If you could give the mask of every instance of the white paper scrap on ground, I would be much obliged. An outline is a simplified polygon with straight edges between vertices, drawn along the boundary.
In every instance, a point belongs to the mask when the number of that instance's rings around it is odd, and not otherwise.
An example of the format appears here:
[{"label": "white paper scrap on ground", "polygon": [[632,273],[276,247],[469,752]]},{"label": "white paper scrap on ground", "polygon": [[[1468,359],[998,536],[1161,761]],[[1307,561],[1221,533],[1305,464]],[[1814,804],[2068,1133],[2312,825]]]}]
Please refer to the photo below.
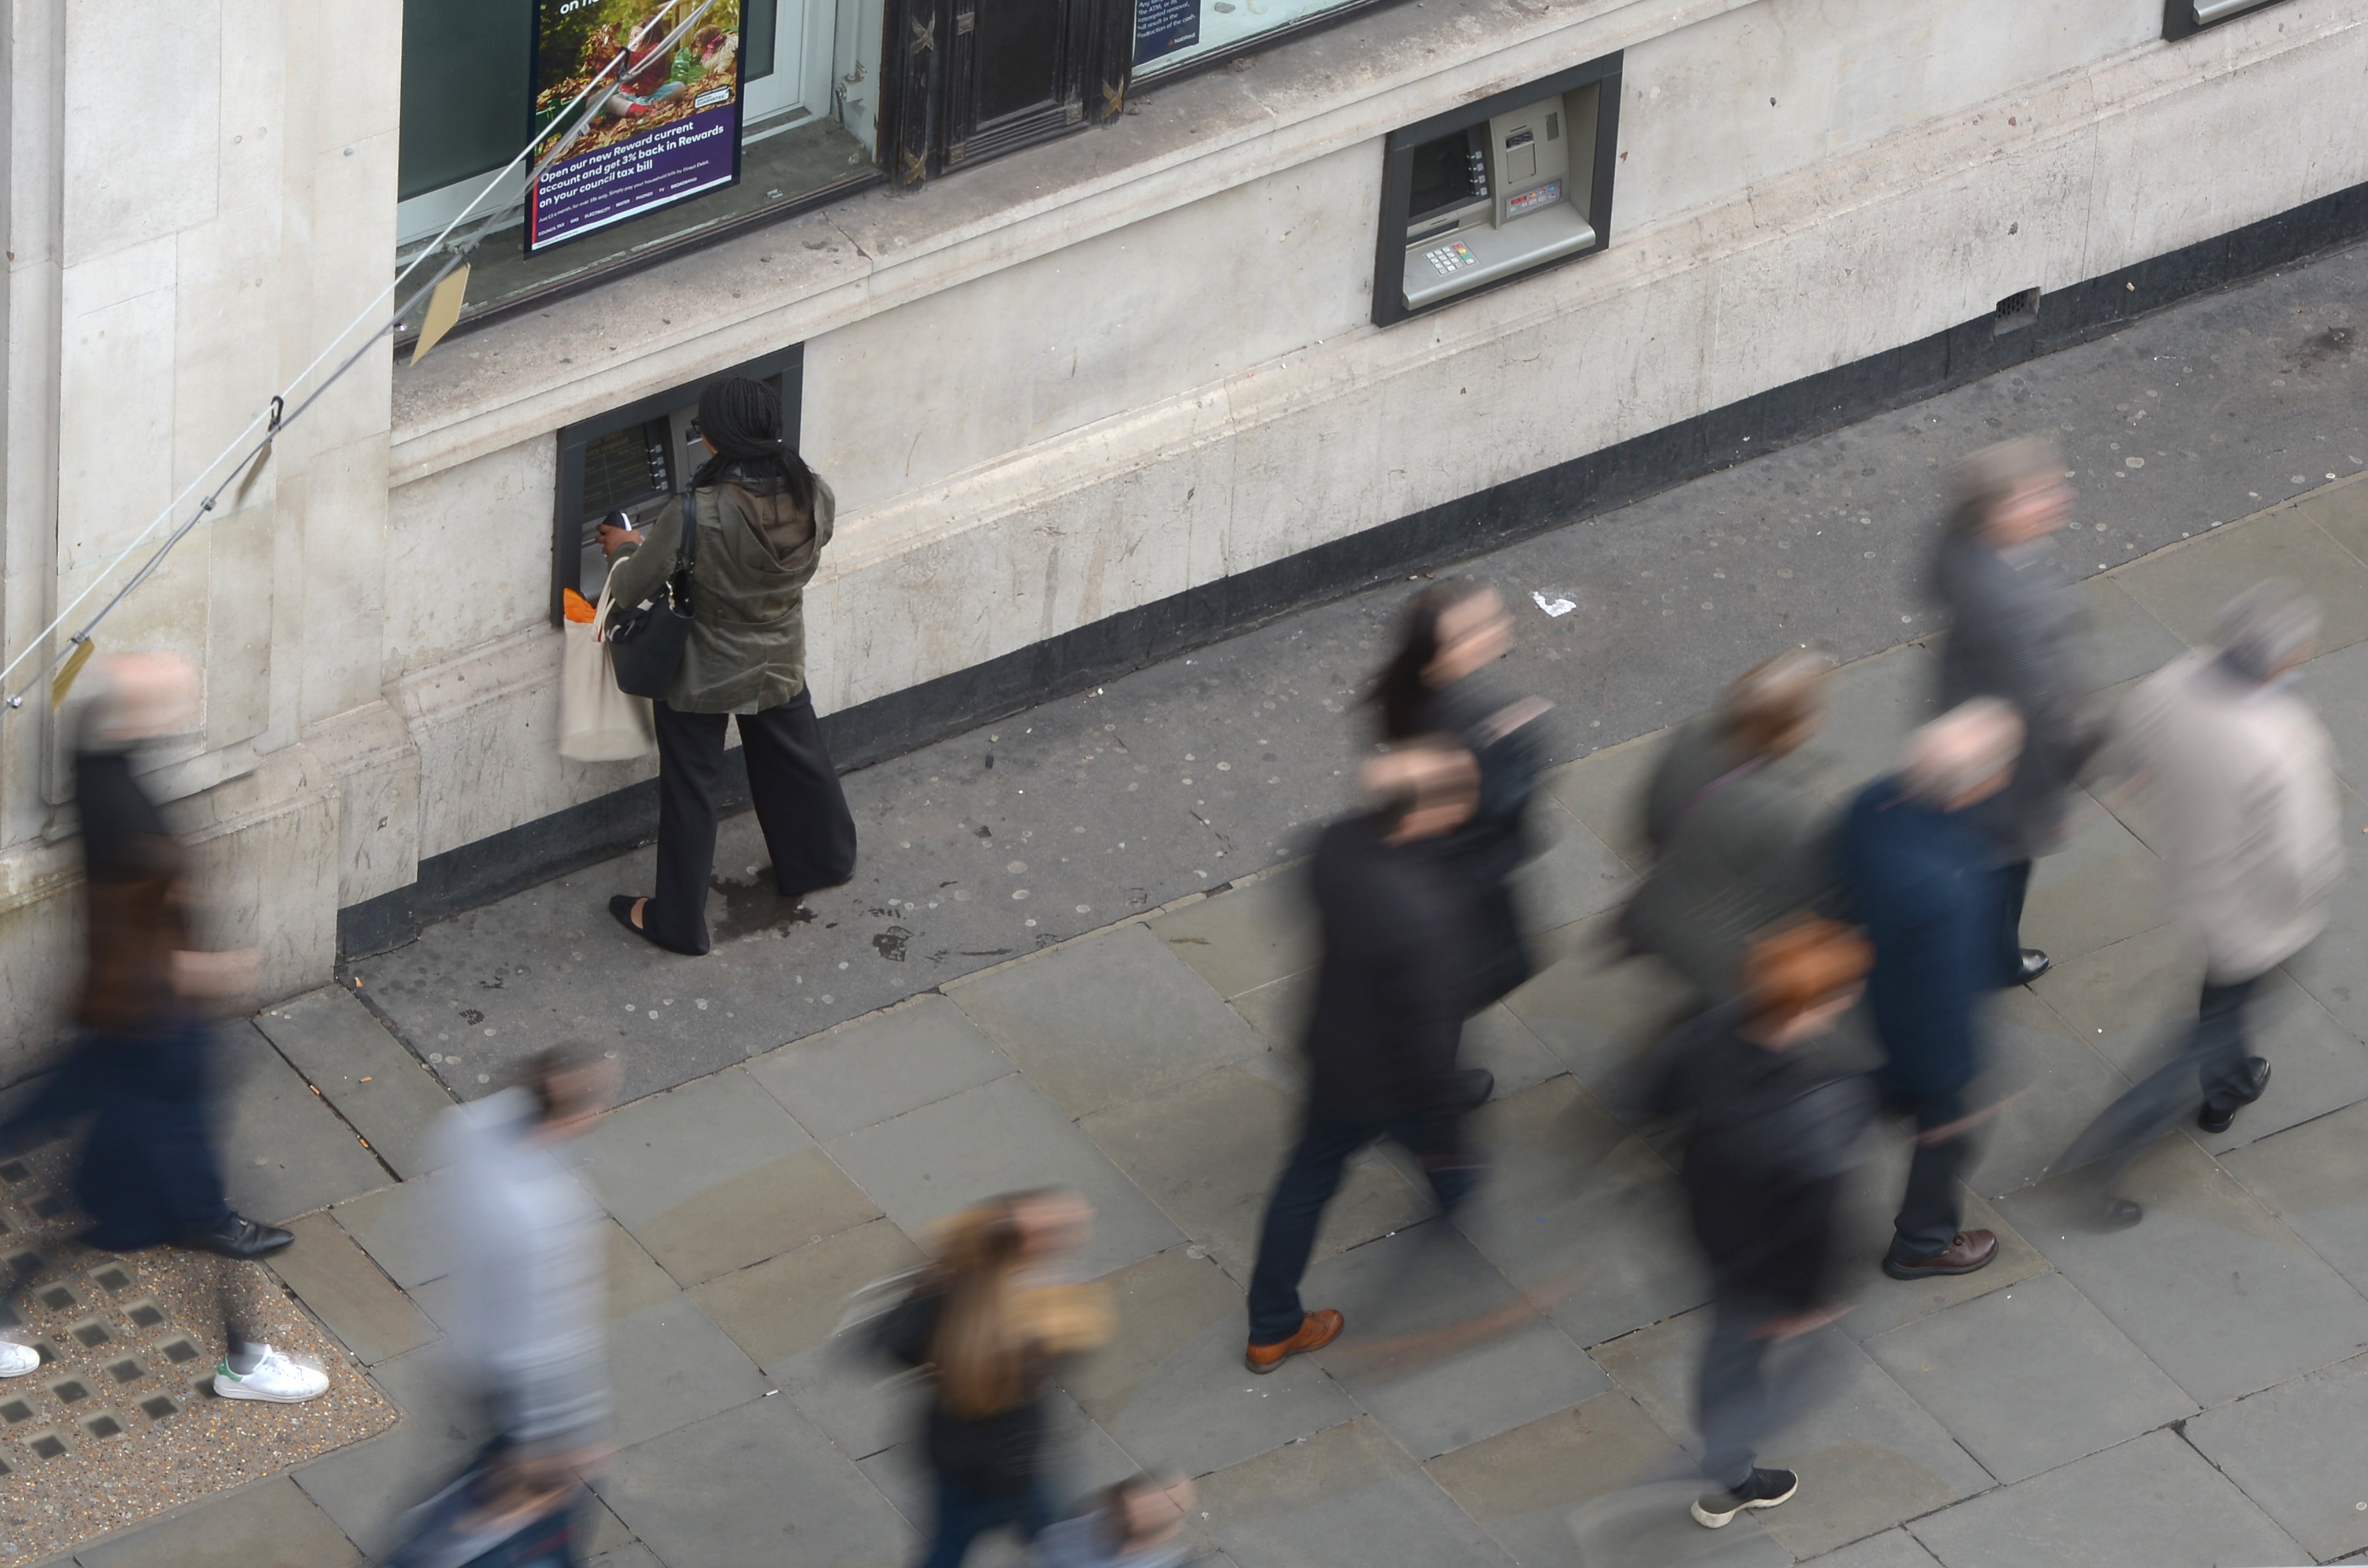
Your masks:
[{"label": "white paper scrap on ground", "polygon": [[1574,600],[1561,595],[1559,591],[1532,592],[1532,599],[1548,617],[1558,617],[1570,613],[1577,608]]}]

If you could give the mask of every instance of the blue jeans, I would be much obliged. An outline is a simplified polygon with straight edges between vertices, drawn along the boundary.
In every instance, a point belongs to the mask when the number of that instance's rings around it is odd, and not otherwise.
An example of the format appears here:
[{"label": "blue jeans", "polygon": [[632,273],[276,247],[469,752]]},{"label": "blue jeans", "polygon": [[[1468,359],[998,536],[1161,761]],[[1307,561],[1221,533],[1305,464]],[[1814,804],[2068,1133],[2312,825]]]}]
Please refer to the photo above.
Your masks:
[{"label": "blue jeans", "polygon": [[1433,1190],[1443,1212],[1452,1212],[1475,1184],[1476,1168],[1445,1162],[1452,1151],[1429,1150],[1412,1119],[1379,1121],[1338,1116],[1311,1101],[1300,1142],[1278,1180],[1265,1217],[1248,1296],[1250,1344],[1275,1344],[1296,1334],[1305,1316],[1298,1289],[1308,1262],[1324,1208],[1337,1190],[1346,1160],[1383,1135],[1393,1137],[1423,1157]]},{"label": "blue jeans", "polygon": [[981,1535],[1006,1526],[1016,1529],[1023,1540],[1031,1541],[1053,1520],[1053,1505],[1043,1478],[1033,1478],[1021,1492],[992,1494],[978,1491],[942,1470],[937,1477],[935,1538],[919,1568],[959,1568],[973,1541]]}]

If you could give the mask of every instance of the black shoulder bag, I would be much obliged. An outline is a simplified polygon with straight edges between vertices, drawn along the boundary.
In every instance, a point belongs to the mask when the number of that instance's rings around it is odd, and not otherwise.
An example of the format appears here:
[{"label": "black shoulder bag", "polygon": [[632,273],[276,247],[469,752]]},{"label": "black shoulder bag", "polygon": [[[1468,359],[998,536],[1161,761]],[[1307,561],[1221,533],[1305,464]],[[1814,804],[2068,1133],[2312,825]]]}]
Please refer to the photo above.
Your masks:
[{"label": "black shoulder bag", "polygon": [[618,687],[628,695],[662,699],[672,687],[680,666],[693,619],[691,586],[698,528],[696,489],[687,485],[683,494],[681,536],[674,569],[658,597],[632,609],[611,612],[607,637]]}]

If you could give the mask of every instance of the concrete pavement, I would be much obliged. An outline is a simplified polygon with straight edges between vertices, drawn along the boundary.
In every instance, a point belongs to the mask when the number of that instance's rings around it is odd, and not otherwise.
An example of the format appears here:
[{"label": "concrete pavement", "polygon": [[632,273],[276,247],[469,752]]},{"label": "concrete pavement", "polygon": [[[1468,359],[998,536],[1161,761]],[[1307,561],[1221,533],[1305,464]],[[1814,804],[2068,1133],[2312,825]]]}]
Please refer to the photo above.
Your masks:
[{"label": "concrete pavement", "polygon": [[[1565,755],[1540,804],[1554,846],[1529,872],[1552,966],[1473,1028],[1467,1049],[1501,1085],[1479,1123],[1497,1168],[1469,1213],[1445,1224],[1391,1153],[1363,1157],[1328,1216],[1307,1294],[1351,1316],[1336,1348],[1254,1381],[1238,1365],[1248,1252],[1297,1098],[1291,1047],[1314,952],[1290,858],[1297,828],[1335,810],[1357,720],[1346,710],[1398,591],[1308,612],[1244,640],[850,779],[874,846],[865,882],[803,926],[727,892],[736,939],[696,964],[654,956],[577,913],[636,874],[581,875],[448,926],[359,977],[259,1017],[232,1167],[256,1212],[302,1218],[279,1275],[404,1417],[392,1432],[79,1550],[81,1564],[342,1562],[383,1550],[394,1514],[478,1439],[447,1381],[440,1266],[416,1232],[422,1129],[452,1091],[480,1094],[531,1046],[578,1032],[618,1052],[642,1092],[588,1140],[588,1173],[608,1205],[620,1453],[600,1485],[595,1550],[611,1565],[904,1564],[925,1525],[910,1401],[832,1336],[847,1292],[911,1263],[922,1226],[985,1192],[1058,1181],[1081,1187],[1102,1215],[1089,1265],[1119,1295],[1121,1338],[1063,1379],[1076,1489],[1151,1465],[1202,1475],[1202,1546],[1233,1567],[1695,1562],[1899,1568],[2326,1562],[2368,1550],[2358,1460],[2368,1429],[2368,877],[2358,865],[2328,936],[2271,986],[2271,1089],[2226,1135],[2173,1134],[2134,1170],[2146,1223],[2098,1235],[2047,1165],[2193,1000],[2144,821],[2117,801],[2082,799],[2066,851],[2041,863],[2025,929],[2059,968],[1997,1006],[1998,1072],[2019,1087],[1970,1176],[1969,1220],[2000,1233],[2000,1262],[1964,1279],[1899,1285],[1875,1272],[1906,1151],[1893,1130],[1854,1187],[1849,1253],[1864,1291],[1826,1352],[1838,1393],[1769,1450],[1804,1478],[1795,1501],[1713,1536],[1683,1517],[1684,1485],[1631,1487],[1682,1467],[1702,1290],[1668,1163],[1606,1109],[1607,1088],[1679,1002],[1648,963],[1604,967],[1596,937],[1640,868],[1627,808],[1656,734],[1799,625],[1851,656],[1820,752],[1835,797],[1880,769],[1930,700],[1933,659],[1912,591],[1941,458],[2002,425],[2066,424],[2087,495],[2079,540],[2100,687],[2130,682],[2198,640],[2218,603],[2272,572],[2308,581],[2329,611],[2307,683],[2335,729],[2351,790],[2368,791],[2368,415],[2355,363],[2340,312],[2368,256],[2358,252],[2151,318],[2115,338],[1687,487],[1481,565],[1509,586],[1573,589],[1582,614],[1523,623],[1531,645],[1512,676],[1560,701]],[[1488,1315],[1503,1331],[1433,1358],[1372,1353]],[[2368,859],[2368,802],[2346,796],[2355,861]]]}]

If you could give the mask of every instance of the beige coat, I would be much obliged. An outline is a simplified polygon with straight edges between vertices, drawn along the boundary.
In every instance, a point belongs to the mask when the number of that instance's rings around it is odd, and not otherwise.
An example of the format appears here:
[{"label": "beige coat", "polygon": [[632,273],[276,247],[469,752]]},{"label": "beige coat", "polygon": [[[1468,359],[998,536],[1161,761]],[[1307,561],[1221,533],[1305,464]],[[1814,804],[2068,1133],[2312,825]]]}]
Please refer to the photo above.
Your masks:
[{"label": "beige coat", "polygon": [[2255,977],[2290,958],[2320,932],[2343,865],[2339,790],[2330,740],[2311,706],[2287,685],[2255,686],[2220,665],[2209,648],[2175,661],[2140,685],[2123,711],[2131,755],[2154,799],[2179,918],[2205,956],[2209,981],[2224,983]]}]

